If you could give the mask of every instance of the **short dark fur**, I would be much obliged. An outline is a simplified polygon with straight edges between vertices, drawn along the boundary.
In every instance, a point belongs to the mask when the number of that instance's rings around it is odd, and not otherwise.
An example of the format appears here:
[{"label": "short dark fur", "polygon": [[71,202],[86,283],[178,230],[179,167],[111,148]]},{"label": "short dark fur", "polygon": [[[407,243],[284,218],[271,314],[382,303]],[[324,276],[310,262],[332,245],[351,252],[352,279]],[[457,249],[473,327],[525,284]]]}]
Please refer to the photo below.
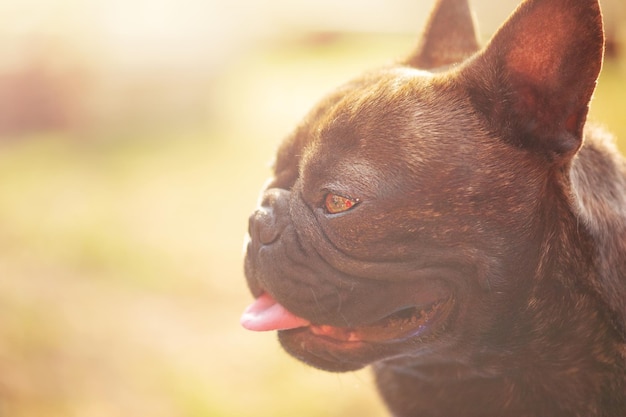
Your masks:
[{"label": "short dark fur", "polygon": [[[359,329],[412,306],[441,312],[413,337],[373,342],[345,342],[315,335],[308,327],[278,332],[286,351],[313,366],[332,371],[349,371],[373,364],[379,391],[394,416],[402,417],[560,417],[626,417],[626,164],[605,132],[586,124],[588,107],[602,63],[603,43],[601,15],[597,0],[529,0],[523,3],[483,49],[479,51],[466,0],[439,0],[417,50],[401,64],[371,72],[338,89],[319,104],[279,149],[272,179],[264,191],[260,209],[251,216],[245,276],[255,297],[266,291],[288,309],[318,326]],[[359,203],[346,213],[330,214],[323,207],[327,193],[354,198]]]}]

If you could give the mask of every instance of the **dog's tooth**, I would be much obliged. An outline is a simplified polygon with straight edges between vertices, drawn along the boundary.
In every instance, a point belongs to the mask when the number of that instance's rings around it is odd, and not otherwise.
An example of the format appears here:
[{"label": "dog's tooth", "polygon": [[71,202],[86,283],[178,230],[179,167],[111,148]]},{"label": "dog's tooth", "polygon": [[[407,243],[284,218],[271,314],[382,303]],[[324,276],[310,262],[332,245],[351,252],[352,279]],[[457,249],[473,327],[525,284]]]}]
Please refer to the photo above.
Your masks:
[{"label": "dog's tooth", "polygon": [[332,326],[324,325],[319,325],[317,326],[311,326],[310,328],[312,332],[316,335],[327,335],[331,333],[332,333],[333,328]]},{"label": "dog's tooth", "polygon": [[356,342],[360,341],[360,339],[355,331],[350,331],[352,332],[349,332],[347,341],[352,342]]},{"label": "dog's tooth", "polygon": [[326,325],[319,326],[321,327],[322,332],[327,334],[332,332],[334,328],[332,326]]}]

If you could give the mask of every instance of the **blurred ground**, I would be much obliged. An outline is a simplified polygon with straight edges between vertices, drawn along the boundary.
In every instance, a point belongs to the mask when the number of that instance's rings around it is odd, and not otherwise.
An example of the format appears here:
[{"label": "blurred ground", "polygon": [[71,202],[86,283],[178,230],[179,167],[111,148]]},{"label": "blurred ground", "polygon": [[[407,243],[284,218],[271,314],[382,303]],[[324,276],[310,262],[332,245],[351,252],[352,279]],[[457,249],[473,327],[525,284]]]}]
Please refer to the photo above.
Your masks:
[{"label": "blurred ground", "polygon": [[[297,6],[270,2],[279,10],[292,10],[291,15],[270,14],[277,25],[252,19],[261,11],[240,0],[228,7],[211,3],[212,16],[195,3],[143,2],[60,2],[56,6],[31,0],[16,5],[2,4],[0,43],[9,52],[0,59],[0,417],[216,416],[338,416],[370,417],[386,415],[373,391],[369,371],[343,375],[326,374],[301,365],[281,351],[273,334],[246,333],[238,324],[240,312],[250,300],[242,275],[242,242],[247,222],[276,146],[312,104],[328,90],[364,70],[406,55],[416,36],[373,27],[378,34],[363,33],[376,19],[363,19],[349,34],[334,31],[343,21],[330,11],[335,3],[301,3],[304,11],[293,18]],[[619,146],[626,150],[626,68],[617,59],[606,64],[593,105],[592,118],[608,126],[622,141]],[[391,8],[407,22],[406,2],[372,3],[373,16]],[[237,14],[249,16],[238,24],[265,36],[234,35],[226,23],[237,26]],[[205,18],[214,23],[234,14],[221,25],[202,25]],[[307,13],[313,17],[309,27],[300,22]],[[92,18],[84,21],[76,17],[77,10]],[[92,22],[105,22],[99,32]]]}]

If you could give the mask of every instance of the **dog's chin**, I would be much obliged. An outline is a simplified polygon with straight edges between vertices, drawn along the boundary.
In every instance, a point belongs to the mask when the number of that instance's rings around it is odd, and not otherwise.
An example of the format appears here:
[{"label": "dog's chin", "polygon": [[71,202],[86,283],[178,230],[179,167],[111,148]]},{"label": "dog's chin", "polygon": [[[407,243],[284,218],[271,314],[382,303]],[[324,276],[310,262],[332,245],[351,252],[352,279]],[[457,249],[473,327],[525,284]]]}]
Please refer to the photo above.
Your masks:
[{"label": "dog's chin", "polygon": [[386,317],[370,325],[353,327],[338,327],[312,324],[308,326],[289,330],[278,331],[280,343],[289,354],[313,367],[332,372],[345,372],[357,370],[375,362],[408,354],[419,354],[420,347],[442,334],[451,318],[455,305],[454,298],[450,298],[439,300],[429,305],[404,309]]}]

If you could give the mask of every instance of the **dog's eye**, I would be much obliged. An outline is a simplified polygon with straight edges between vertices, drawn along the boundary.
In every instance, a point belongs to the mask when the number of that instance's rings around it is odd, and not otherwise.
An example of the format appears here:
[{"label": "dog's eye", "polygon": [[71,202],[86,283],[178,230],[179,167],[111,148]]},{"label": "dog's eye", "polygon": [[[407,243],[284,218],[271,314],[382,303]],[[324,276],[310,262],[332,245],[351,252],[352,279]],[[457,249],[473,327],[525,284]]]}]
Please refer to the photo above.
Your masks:
[{"label": "dog's eye", "polygon": [[341,213],[351,209],[359,202],[358,199],[354,199],[337,195],[332,193],[328,193],[325,198],[325,207],[328,213],[333,214]]}]

